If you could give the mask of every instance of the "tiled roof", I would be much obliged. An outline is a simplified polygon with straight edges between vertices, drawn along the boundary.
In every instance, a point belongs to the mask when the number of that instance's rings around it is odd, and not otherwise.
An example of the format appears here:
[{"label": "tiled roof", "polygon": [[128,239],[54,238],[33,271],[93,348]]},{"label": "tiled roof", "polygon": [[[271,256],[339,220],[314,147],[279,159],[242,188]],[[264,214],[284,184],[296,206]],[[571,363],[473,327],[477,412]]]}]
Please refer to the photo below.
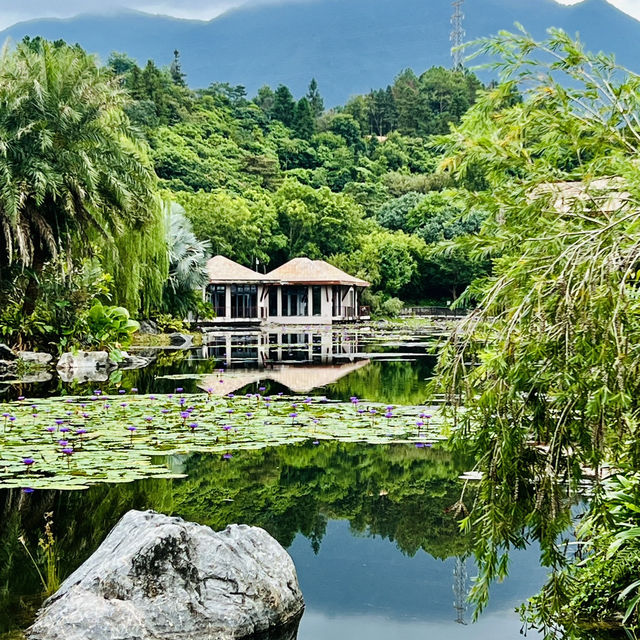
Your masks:
[{"label": "tiled roof", "polygon": [[368,287],[369,283],[361,279],[352,276],[332,265],[322,260],[313,260],[303,257],[293,259],[267,274],[268,278],[279,281],[285,284],[334,284],[352,286]]},{"label": "tiled roof", "polygon": [[612,213],[629,206],[630,196],[629,192],[624,189],[624,181],[618,177],[606,177],[602,178],[596,178],[589,181],[567,181],[543,183],[531,191],[530,200],[549,194],[553,197],[550,204],[560,213],[565,214],[576,207],[581,207],[587,210],[594,209],[607,213]]},{"label": "tiled roof", "polygon": [[209,281],[213,283],[220,282],[234,282],[238,283],[249,282],[271,282],[273,278],[253,271],[221,255],[217,255],[209,260],[206,265]]}]

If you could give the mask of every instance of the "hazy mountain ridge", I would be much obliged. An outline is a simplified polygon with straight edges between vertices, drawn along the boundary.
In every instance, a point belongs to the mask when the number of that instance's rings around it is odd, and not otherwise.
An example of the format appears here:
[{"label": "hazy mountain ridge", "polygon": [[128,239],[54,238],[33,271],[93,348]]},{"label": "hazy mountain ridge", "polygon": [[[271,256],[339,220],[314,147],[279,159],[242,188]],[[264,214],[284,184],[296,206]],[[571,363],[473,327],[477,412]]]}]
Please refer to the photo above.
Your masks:
[{"label": "hazy mountain ridge", "polygon": [[[0,41],[38,35],[51,39],[62,38],[71,43],[77,42],[105,60],[111,51],[125,51],[143,64],[150,57],[160,64],[169,63],[174,49],[180,50],[190,86],[205,86],[214,80],[245,85],[251,96],[263,84],[288,84],[297,96],[304,92],[311,77],[315,75],[328,105],[344,102],[350,95],[388,84],[401,69],[410,67],[419,72],[432,65],[450,66],[449,39],[451,6],[449,0],[327,0],[235,9],[209,22],[185,20],[130,11],[109,15],[83,15],[68,20],[42,19],[18,24],[0,33]],[[640,23],[602,0],[587,0],[574,6],[562,6],[550,0],[467,0],[465,8],[467,39],[473,39],[505,29],[513,30],[516,20],[538,37],[550,26],[562,27],[572,34],[579,32],[589,49],[615,53],[620,62],[631,67],[637,66],[637,43],[640,38]]]}]

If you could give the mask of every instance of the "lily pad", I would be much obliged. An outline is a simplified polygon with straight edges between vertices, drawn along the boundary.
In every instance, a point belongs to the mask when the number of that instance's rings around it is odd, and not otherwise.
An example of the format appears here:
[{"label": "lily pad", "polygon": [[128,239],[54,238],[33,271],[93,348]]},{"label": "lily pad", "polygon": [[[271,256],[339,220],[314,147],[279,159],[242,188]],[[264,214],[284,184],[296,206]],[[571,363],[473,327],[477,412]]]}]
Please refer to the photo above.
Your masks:
[{"label": "lily pad", "polygon": [[218,397],[208,393],[196,394],[140,395],[129,393],[122,395],[39,399],[0,404],[0,488],[17,487],[40,489],[83,489],[94,483],[128,482],[145,477],[181,477],[165,465],[167,456],[197,452],[217,452],[222,455],[231,451],[281,445],[313,440],[333,440],[368,443],[403,443],[428,444],[441,439],[441,419],[435,407],[393,406],[358,401],[355,397],[350,403],[300,396],[262,396],[258,394]]}]

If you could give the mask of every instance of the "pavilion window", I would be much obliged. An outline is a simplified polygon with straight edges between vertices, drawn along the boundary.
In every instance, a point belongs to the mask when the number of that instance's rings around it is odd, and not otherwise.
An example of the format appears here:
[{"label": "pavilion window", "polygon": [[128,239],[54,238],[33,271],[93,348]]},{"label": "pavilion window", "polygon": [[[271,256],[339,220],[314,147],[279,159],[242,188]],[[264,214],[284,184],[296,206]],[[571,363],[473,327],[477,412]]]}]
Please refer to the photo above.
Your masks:
[{"label": "pavilion window", "polygon": [[271,287],[269,291],[268,304],[269,312],[269,316],[278,316],[278,287]]},{"label": "pavilion window", "polygon": [[226,285],[221,285],[209,284],[206,289],[206,301],[212,305],[217,317],[226,317]]},{"label": "pavilion window", "polygon": [[256,318],[258,314],[257,295],[257,285],[231,285],[231,318]]},{"label": "pavilion window", "polygon": [[308,287],[304,286],[284,286],[282,289],[282,316],[308,316]]},{"label": "pavilion window", "polygon": [[321,293],[321,286],[312,286],[312,310],[313,316],[322,316]]}]

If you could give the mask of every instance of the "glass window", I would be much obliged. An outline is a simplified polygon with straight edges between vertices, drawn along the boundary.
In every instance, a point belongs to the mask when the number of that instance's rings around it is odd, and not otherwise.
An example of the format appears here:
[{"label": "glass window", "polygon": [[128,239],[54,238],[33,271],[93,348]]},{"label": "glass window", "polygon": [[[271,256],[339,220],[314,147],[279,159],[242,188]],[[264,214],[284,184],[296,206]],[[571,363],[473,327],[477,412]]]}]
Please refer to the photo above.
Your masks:
[{"label": "glass window", "polygon": [[226,289],[225,285],[208,284],[206,291],[206,299],[213,307],[217,317],[224,317],[226,314]]},{"label": "glass window", "polygon": [[302,286],[284,286],[282,289],[282,316],[308,316],[308,287]]},{"label": "glass window", "polygon": [[278,292],[278,287],[271,287],[269,290],[269,316],[277,316],[278,314],[277,304]]},{"label": "glass window", "polygon": [[333,316],[338,316],[342,315],[342,292],[340,286],[333,286]]},{"label": "glass window", "polygon": [[321,286],[312,286],[312,312],[314,316],[319,316],[322,314],[321,307],[322,309],[321,298]]},{"label": "glass window", "polygon": [[231,318],[255,318],[258,316],[257,293],[257,285],[231,285]]}]

